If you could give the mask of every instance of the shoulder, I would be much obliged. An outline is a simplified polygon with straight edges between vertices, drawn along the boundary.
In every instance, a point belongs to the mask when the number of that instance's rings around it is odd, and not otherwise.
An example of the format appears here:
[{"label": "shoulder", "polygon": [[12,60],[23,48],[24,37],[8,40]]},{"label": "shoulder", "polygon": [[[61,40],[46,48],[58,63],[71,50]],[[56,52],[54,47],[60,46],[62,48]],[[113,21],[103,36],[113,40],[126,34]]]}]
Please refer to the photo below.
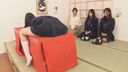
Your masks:
[{"label": "shoulder", "polygon": [[73,17],[73,15],[70,15],[69,18],[72,19]]},{"label": "shoulder", "polygon": [[80,15],[79,14],[75,17],[80,18]]},{"label": "shoulder", "polygon": [[112,16],[112,20],[115,21],[115,20]]}]

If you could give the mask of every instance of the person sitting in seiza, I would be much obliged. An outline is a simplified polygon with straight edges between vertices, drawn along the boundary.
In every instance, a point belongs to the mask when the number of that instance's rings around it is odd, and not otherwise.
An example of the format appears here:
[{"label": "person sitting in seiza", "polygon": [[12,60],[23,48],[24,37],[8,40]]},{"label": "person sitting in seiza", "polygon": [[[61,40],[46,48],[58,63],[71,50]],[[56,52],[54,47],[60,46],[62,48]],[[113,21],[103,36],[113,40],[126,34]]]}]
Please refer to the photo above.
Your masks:
[{"label": "person sitting in seiza", "polygon": [[114,41],[115,40],[113,32],[115,27],[115,19],[112,17],[111,10],[110,8],[106,8],[103,10],[104,16],[101,20],[100,23],[99,33],[97,39],[92,42],[94,44],[98,44],[96,45],[102,44],[103,41],[104,43],[107,42]]},{"label": "person sitting in seiza", "polygon": [[27,13],[25,19],[25,26],[24,28],[20,30],[20,38],[21,42],[26,58],[27,62],[26,64],[28,67],[31,63],[32,59],[32,57],[29,52],[29,46],[27,38],[28,35],[33,36],[49,37],[54,37],[66,34],[68,30],[68,28],[58,19],[54,17],[50,16],[42,16],[36,17],[31,13]]},{"label": "person sitting in seiza", "polygon": [[77,8],[73,8],[72,11],[72,15],[70,16],[69,23],[69,28],[68,26],[69,31],[73,32],[75,35],[78,35],[79,32],[81,27],[81,22],[80,15],[78,13],[78,9]]},{"label": "person sitting in seiza", "polygon": [[95,13],[94,9],[90,9],[88,13],[88,16],[85,22],[84,27],[84,32],[83,32],[77,36],[79,38],[84,41],[89,41],[91,39],[95,39],[97,36],[98,24],[98,20],[95,14]]}]

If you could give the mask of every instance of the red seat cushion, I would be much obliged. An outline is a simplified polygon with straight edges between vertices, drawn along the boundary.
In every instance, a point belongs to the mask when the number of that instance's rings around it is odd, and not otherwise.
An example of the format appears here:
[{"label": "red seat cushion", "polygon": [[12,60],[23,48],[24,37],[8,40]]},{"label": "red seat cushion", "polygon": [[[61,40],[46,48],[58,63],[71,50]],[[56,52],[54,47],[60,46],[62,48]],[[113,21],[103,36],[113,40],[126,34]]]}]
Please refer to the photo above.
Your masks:
[{"label": "red seat cushion", "polygon": [[43,47],[42,47],[44,51],[46,61],[48,69],[48,72],[63,72],[69,68],[70,68],[76,65],[77,63],[76,47],[74,38],[73,33],[67,33],[66,35],[58,36],[59,37],[47,38],[41,38],[41,40]]},{"label": "red seat cushion", "polygon": [[[38,71],[36,72],[63,72],[69,68],[73,67],[73,66],[77,65],[77,57],[76,48],[75,39],[73,33],[69,33],[71,32],[67,33],[67,34],[55,37],[46,37],[32,36],[28,36],[29,45],[30,49],[30,53],[31,53],[33,59],[32,62],[33,67]],[[21,28],[15,28],[16,40],[16,50],[19,55],[23,55],[22,47],[20,41],[19,32]]]}]

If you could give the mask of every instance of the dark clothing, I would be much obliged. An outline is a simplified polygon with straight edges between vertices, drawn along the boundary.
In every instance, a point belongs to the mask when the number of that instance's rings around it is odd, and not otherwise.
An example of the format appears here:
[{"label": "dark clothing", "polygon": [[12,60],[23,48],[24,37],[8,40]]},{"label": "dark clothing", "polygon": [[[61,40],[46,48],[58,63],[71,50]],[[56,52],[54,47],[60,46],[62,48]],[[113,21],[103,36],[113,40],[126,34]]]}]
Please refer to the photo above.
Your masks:
[{"label": "dark clothing", "polygon": [[68,29],[67,28],[63,23],[56,18],[51,16],[39,16],[41,17],[37,17],[33,18],[31,22],[30,23],[31,27],[30,25],[31,29],[31,31],[36,35],[38,35],[44,37],[53,37],[61,35],[66,34]]},{"label": "dark clothing", "polygon": [[113,31],[115,27],[115,19],[113,18],[109,18],[109,19],[104,17],[104,18],[101,19],[100,24],[99,32],[99,36],[102,37],[101,33],[104,33],[108,35],[105,37],[108,41],[114,41],[114,38]]},{"label": "dark clothing", "polygon": [[87,31],[91,31],[91,33],[89,35],[90,39],[93,39],[97,37],[97,32],[98,34],[97,30],[98,32],[98,19],[96,18],[92,18],[94,19],[87,19],[85,22],[85,29],[84,27],[85,33]]},{"label": "dark clothing", "polygon": [[[85,21],[84,28],[84,32],[81,33],[76,37],[80,38],[84,36],[87,36],[91,39],[93,39],[97,37],[97,32],[98,34],[97,30],[98,32],[98,19],[96,18],[92,18],[94,19],[88,19]],[[91,33],[87,35],[84,33],[87,31],[91,31]]]},{"label": "dark clothing", "polygon": [[31,23],[33,19],[29,19],[31,20],[27,20],[25,23],[24,29],[25,28],[33,25],[30,25],[33,23]]}]

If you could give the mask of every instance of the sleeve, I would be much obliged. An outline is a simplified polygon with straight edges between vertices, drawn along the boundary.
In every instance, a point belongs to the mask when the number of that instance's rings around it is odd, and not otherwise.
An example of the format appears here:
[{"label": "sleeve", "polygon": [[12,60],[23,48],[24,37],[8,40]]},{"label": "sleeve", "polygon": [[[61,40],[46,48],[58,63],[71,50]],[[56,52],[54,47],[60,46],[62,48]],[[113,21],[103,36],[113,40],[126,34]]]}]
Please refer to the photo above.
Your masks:
[{"label": "sleeve", "polygon": [[96,30],[97,32],[98,24],[98,19],[96,18],[93,23],[93,28],[89,29],[92,31]]},{"label": "sleeve", "polygon": [[86,19],[84,26],[84,31],[88,31],[88,25],[87,22],[88,24],[88,19]]},{"label": "sleeve", "polygon": [[80,16],[78,16],[77,23],[78,26],[81,26],[81,21]]},{"label": "sleeve", "polygon": [[107,34],[111,34],[113,31],[115,27],[115,19],[111,19],[113,20],[110,22],[110,29],[107,33]]},{"label": "sleeve", "polygon": [[100,23],[98,34],[99,36],[102,32],[102,31],[103,19],[102,20],[101,18]]}]

